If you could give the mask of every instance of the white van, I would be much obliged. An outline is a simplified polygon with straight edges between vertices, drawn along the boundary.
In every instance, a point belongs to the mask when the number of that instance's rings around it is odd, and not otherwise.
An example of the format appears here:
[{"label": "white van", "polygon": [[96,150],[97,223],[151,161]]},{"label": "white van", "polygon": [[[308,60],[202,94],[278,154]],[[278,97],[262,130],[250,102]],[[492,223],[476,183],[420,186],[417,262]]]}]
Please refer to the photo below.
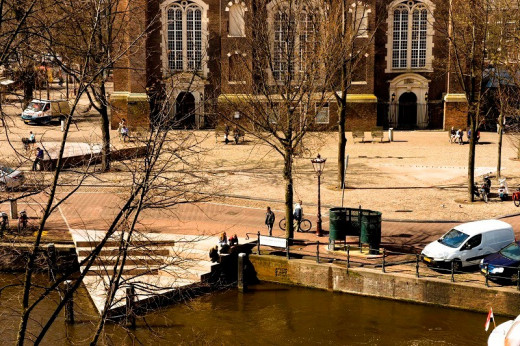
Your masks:
[{"label": "white van", "polygon": [[423,261],[428,265],[439,266],[453,262],[455,270],[461,269],[464,266],[477,265],[481,259],[490,254],[498,251],[515,240],[514,232],[512,226],[505,222],[497,220],[483,220],[462,224],[457,226],[445,234],[439,239],[427,245],[421,253]]},{"label": "white van", "polygon": [[23,120],[26,124],[49,124],[52,120],[58,121],[69,115],[70,111],[70,107],[67,100],[47,100],[33,99],[29,104],[23,112],[21,116]]}]

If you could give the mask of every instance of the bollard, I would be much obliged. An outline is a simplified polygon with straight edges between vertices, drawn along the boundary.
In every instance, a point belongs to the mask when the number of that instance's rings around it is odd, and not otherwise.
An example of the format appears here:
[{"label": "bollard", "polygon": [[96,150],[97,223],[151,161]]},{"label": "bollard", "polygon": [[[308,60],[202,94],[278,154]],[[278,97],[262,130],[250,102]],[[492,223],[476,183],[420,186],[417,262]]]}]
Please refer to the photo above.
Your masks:
[{"label": "bollard", "polygon": [[350,266],[350,245],[347,245],[347,271]]},{"label": "bollard", "polygon": [[320,243],[318,240],[316,250],[316,262],[319,263],[320,261],[319,255],[320,257],[319,251],[319,247]]},{"label": "bollard", "polygon": [[[67,301],[65,305],[64,311],[65,315],[65,322],[69,324],[74,324],[74,310],[73,305],[74,307],[73,299],[73,295],[72,293],[70,297]],[[72,288],[72,280],[66,280],[65,283],[65,295],[69,294]]]},{"label": "bollard", "polygon": [[288,239],[286,243],[286,248],[287,258],[289,261],[290,257],[289,247],[289,243]]},{"label": "bollard", "polygon": [[383,249],[383,257],[382,268],[382,272],[385,273],[386,273],[385,268],[385,263],[386,249]]},{"label": "bollard", "polygon": [[246,288],[245,280],[244,275],[245,262],[246,254],[241,252],[238,256],[238,272],[237,283],[239,292],[244,292]]},{"label": "bollard", "polygon": [[485,265],[486,270],[485,277],[485,283],[486,287],[489,287],[489,266],[487,262]]},{"label": "bollard", "polygon": [[456,281],[454,279],[454,261],[451,261],[451,282],[452,282]]},{"label": "bollard", "polygon": [[10,207],[11,219],[18,219],[17,202],[17,200],[10,200]]},{"label": "bollard", "polygon": [[133,310],[134,306],[135,298],[135,288],[133,284],[130,284],[126,289],[126,326],[129,328],[135,329],[136,327],[136,320],[135,315]]},{"label": "bollard", "polygon": [[257,248],[258,255],[262,254],[260,252],[260,232],[258,232]]},{"label": "bollard", "polygon": [[56,264],[56,249],[54,244],[52,243],[51,243],[47,245],[48,266],[48,273],[49,281],[55,282]]},{"label": "bollard", "polygon": [[416,277],[418,278],[420,277],[419,270],[419,266],[420,262],[419,261],[420,257],[419,254],[416,254]]}]

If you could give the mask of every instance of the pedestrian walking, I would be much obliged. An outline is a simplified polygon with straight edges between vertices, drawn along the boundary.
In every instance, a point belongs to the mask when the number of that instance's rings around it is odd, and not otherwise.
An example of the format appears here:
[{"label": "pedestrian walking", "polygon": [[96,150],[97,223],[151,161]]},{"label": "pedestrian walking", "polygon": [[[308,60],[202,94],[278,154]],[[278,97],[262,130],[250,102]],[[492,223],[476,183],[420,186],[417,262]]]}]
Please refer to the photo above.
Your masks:
[{"label": "pedestrian walking", "polygon": [[266,226],[267,225],[269,236],[272,236],[272,231],[275,220],[275,215],[274,213],[268,205],[267,209],[265,221]]},{"label": "pedestrian walking", "polygon": [[33,161],[32,171],[34,171],[38,170],[38,166],[40,162],[43,158],[44,157],[44,153],[43,149],[42,149],[38,147],[36,150],[36,156],[34,162]]},{"label": "pedestrian walking", "polygon": [[230,129],[229,125],[226,124],[224,134],[225,144],[228,144],[229,143],[229,139]]},{"label": "pedestrian walking", "polygon": [[122,131],[124,126],[126,126],[126,121],[123,117],[119,123],[117,131],[118,133],[119,140],[122,141],[123,139],[123,133]]}]

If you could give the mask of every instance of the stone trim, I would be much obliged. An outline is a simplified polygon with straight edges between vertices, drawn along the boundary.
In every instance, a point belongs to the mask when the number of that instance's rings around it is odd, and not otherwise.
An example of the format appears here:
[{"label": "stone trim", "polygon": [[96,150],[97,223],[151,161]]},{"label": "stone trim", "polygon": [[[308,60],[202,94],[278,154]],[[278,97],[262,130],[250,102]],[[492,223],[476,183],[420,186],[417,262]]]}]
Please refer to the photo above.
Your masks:
[{"label": "stone trim", "polygon": [[444,101],[447,102],[454,102],[467,103],[467,99],[465,94],[458,94],[452,93],[454,94],[446,94],[444,97]]}]

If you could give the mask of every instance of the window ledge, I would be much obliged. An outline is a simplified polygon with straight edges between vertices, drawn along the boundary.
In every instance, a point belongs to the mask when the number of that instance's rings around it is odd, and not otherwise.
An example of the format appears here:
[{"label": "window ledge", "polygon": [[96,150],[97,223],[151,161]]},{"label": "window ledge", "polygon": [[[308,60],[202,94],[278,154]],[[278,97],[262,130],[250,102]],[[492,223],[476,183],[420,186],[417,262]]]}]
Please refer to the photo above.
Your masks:
[{"label": "window ledge", "polygon": [[227,37],[230,38],[244,38],[246,37],[245,33],[244,35],[229,35],[228,33]]},{"label": "window ledge", "polygon": [[352,81],[351,84],[354,85],[366,85],[368,84],[367,81]]},{"label": "window ledge", "polygon": [[228,81],[228,84],[233,85],[244,85],[248,83],[245,81]]},{"label": "window ledge", "polygon": [[433,68],[432,67],[429,67],[425,68],[395,68],[385,69],[385,73],[429,73],[434,72]]},{"label": "window ledge", "polygon": [[318,125],[327,125],[330,123],[328,122],[314,122]]}]

